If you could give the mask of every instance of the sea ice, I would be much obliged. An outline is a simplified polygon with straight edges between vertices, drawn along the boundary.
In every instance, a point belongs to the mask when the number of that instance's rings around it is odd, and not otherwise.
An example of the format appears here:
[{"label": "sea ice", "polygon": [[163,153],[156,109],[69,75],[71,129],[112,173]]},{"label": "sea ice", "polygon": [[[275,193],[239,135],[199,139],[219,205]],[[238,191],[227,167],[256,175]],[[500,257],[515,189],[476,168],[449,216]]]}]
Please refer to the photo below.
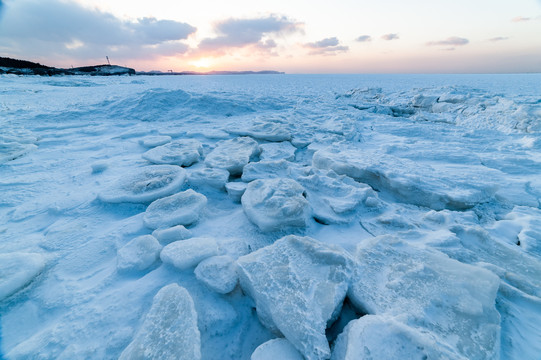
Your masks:
[{"label": "sea ice", "polygon": [[192,237],[191,231],[187,229],[182,225],[177,225],[169,228],[157,229],[152,232],[152,236],[153,236],[162,244],[166,245],[172,242],[186,239]]},{"label": "sea ice", "polygon": [[295,157],[295,153],[297,149],[289,142],[285,141],[284,142],[270,143],[260,145],[261,152],[260,156],[261,160],[278,160],[285,159],[283,160],[293,161]]},{"label": "sea ice", "polygon": [[289,179],[269,179],[265,180],[255,180],[248,185],[246,190],[241,199],[244,211],[248,218],[264,232],[277,231],[289,227],[302,227],[306,226],[309,215],[309,206],[308,202],[303,195],[304,191],[303,187],[293,180]]},{"label": "sea ice", "polygon": [[273,339],[266,342],[257,347],[251,356],[250,360],[304,360],[304,358],[287,339],[283,338],[276,338],[278,339]]},{"label": "sea ice", "polygon": [[376,315],[366,315],[359,319],[350,322],[336,340],[332,355],[331,360],[349,360],[372,359],[386,360],[399,359],[421,359],[466,360],[467,358],[447,350],[446,346],[438,343],[430,336],[389,318]]},{"label": "sea ice", "polygon": [[202,144],[198,141],[194,139],[183,139],[179,140],[176,140],[161,146],[159,146],[149,150],[142,155],[143,158],[155,164],[170,164],[182,166],[189,166],[198,161],[202,153]]},{"label": "sea ice", "polygon": [[407,244],[389,235],[359,243],[356,256],[357,264],[356,273],[348,294],[352,303],[365,313],[389,316],[422,332],[428,332],[435,336],[439,342],[446,344],[463,357],[479,359],[491,359],[499,357],[500,334],[500,317],[495,307],[495,301],[500,281],[494,274],[484,269],[464,264],[450,258],[436,250],[426,249]]},{"label": "sea ice", "polygon": [[197,265],[194,272],[197,279],[203,283],[210,289],[221,294],[226,294],[234,290],[238,282],[238,276],[236,270],[236,265],[233,259],[230,256],[224,255],[222,256],[215,256],[205,259]]},{"label": "sea ice", "polygon": [[201,212],[205,207],[207,203],[207,198],[203,195],[198,193],[191,189],[163,198],[157,200],[151,203],[146,210],[144,217],[144,225],[152,229],[163,228],[178,225],[190,225],[198,220]]},{"label": "sea ice", "polygon": [[185,240],[177,241],[165,246],[161,252],[160,257],[163,262],[174,266],[179,269],[183,270],[196,266],[203,260],[212,256],[217,256],[220,252],[217,242],[214,238],[204,237],[195,237]]},{"label": "sea ice", "polygon": [[98,198],[104,202],[117,203],[127,202],[138,203],[149,203],[164,196],[168,196],[177,192],[183,186],[186,176],[186,172],[182,167],[171,165],[152,165],[143,167],[124,175],[117,183],[107,189],[100,192]]},{"label": "sea ice", "polygon": [[156,295],[142,325],[137,332],[132,341],[120,356],[119,360],[138,359],[160,359],[183,360],[201,360],[201,353],[200,332],[197,326],[197,315],[192,298],[186,289],[174,283],[162,288]]},{"label": "sea ice", "polygon": [[228,181],[230,175],[228,171],[223,169],[215,168],[202,168],[194,171],[188,174],[188,183],[192,186],[198,188],[203,188],[208,187],[220,190],[223,190],[227,181]]},{"label": "sea ice", "polygon": [[258,143],[254,140],[248,137],[239,137],[233,139],[221,141],[217,143],[216,148],[209,153],[205,158],[205,162],[207,166],[215,168],[224,169],[230,172],[233,176],[242,174],[243,169],[245,165],[260,152]]},{"label": "sea ice", "polygon": [[328,324],[337,318],[347,291],[351,273],[352,261],[344,251],[337,247],[328,246],[308,237],[286,236],[273,244],[238,259],[239,278],[242,289],[254,299],[258,315],[263,325],[276,333],[284,335],[308,360],[329,358],[331,354],[325,331]]},{"label": "sea ice", "polygon": [[347,175],[358,181],[366,183],[378,190],[386,190],[393,194],[401,201],[438,210],[446,208],[454,210],[462,210],[470,208],[480,203],[487,202],[492,199],[497,189],[497,185],[490,180],[498,177],[499,172],[486,168],[464,167],[454,169],[448,165],[449,173],[445,173],[442,168],[437,170],[431,166],[405,159],[400,159],[391,155],[360,151],[356,149],[346,149],[337,145],[316,151],[313,157],[313,166],[320,169],[332,170],[339,174]]},{"label": "sea ice", "polygon": [[144,147],[149,148],[153,148],[155,147],[164,145],[168,143],[172,140],[171,136],[165,135],[155,135],[153,136],[147,136],[139,140],[139,144]]},{"label": "sea ice", "polygon": [[261,140],[278,142],[287,141],[291,139],[291,134],[289,130],[282,124],[273,120],[263,121],[260,120],[253,123],[250,127],[236,128],[232,128],[226,129],[229,133],[242,136],[249,136],[253,138]]},{"label": "sea ice", "polygon": [[8,253],[0,254],[0,301],[15,293],[24,287],[34,279],[38,275],[42,272],[46,264],[45,259],[42,255],[35,253],[28,253],[17,252],[13,253]]},{"label": "sea ice", "polygon": [[244,168],[242,176],[242,180],[246,182],[250,182],[254,180],[260,179],[281,178],[285,178],[290,177],[291,172],[291,168],[296,167],[294,163],[281,159],[283,160],[265,160],[257,162],[253,162],[246,165]]},{"label": "sea ice", "polygon": [[145,235],[134,238],[117,251],[117,268],[121,271],[134,270],[141,271],[146,269],[159,259],[159,255],[161,250],[161,247],[157,239],[150,235]]},{"label": "sea ice", "polygon": [[308,200],[312,209],[314,218],[321,222],[326,224],[341,223],[346,223],[352,220],[356,208],[369,197],[377,198],[377,194],[368,185],[359,183],[348,177],[343,175],[338,175],[332,171],[327,172],[316,170],[311,175],[298,177],[297,181],[305,188]]}]

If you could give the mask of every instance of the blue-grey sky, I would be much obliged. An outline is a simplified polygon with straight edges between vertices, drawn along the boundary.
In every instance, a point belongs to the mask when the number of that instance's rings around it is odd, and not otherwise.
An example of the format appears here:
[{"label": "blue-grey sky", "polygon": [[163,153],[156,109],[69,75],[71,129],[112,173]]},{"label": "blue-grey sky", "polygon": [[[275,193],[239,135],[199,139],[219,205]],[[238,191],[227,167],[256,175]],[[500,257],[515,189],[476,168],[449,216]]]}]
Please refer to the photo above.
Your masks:
[{"label": "blue-grey sky", "polygon": [[452,72],[541,72],[541,0],[457,0],[451,1],[431,0],[384,0],[377,2],[365,0],[345,0],[334,2],[319,0],[262,0],[196,1],[156,0],[143,2],[122,0],[0,0],[0,55],[32,60],[56,66],[84,65],[103,62],[107,54],[115,63],[134,67],[139,70],[274,69],[288,72],[335,73],[413,72],[417,73]]}]

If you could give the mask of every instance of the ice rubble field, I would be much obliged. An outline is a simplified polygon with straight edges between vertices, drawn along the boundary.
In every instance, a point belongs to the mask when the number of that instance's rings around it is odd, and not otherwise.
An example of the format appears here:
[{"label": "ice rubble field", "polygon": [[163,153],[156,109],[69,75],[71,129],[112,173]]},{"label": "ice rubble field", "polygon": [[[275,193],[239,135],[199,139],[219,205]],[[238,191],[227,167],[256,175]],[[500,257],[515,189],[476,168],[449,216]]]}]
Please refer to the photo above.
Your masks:
[{"label": "ice rubble field", "polygon": [[334,359],[541,359],[541,75],[457,76],[287,76],[138,77],[0,77],[0,359]]}]

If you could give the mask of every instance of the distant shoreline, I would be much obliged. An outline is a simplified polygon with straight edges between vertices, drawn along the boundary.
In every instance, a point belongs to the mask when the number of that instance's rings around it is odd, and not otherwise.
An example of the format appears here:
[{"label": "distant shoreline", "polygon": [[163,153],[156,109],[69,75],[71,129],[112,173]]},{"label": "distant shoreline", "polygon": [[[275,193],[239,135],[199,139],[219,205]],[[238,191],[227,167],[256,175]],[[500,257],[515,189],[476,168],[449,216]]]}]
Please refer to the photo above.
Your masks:
[{"label": "distant shoreline", "polygon": [[170,75],[182,76],[189,75],[269,75],[284,74],[286,73],[271,70],[257,71],[219,71],[199,72],[193,71],[171,72],[152,71],[146,72],[142,71],[138,73],[135,69],[116,65],[105,64],[101,65],[87,66],[67,69],[51,67],[37,63],[24,60],[0,57],[0,74],[28,75],[49,76],[79,75],[102,76],[135,75],[157,76]]}]

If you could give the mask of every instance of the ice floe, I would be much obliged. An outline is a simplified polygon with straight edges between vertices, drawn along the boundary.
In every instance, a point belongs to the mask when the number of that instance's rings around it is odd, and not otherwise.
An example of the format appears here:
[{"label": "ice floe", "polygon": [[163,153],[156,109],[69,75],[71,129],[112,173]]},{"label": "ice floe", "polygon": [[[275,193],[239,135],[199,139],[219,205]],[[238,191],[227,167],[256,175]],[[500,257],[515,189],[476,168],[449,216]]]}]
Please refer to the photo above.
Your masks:
[{"label": "ice floe", "polygon": [[289,142],[285,141],[283,142],[269,143],[260,145],[261,152],[260,156],[261,160],[280,160],[282,159],[290,161],[294,160],[295,156],[296,148]]},{"label": "ice floe", "polygon": [[199,159],[202,153],[202,145],[199,141],[192,139],[182,139],[180,140],[176,140],[149,150],[142,155],[143,158],[155,164],[169,164],[183,166],[189,166],[199,161]]},{"label": "ice floe", "polygon": [[240,202],[241,198],[244,193],[246,189],[247,185],[245,182],[229,182],[224,185],[229,196],[232,200],[236,202]]},{"label": "ice floe", "polygon": [[197,279],[202,282],[210,289],[221,294],[226,294],[234,290],[238,282],[238,276],[236,270],[236,265],[233,258],[224,254],[223,256],[214,256],[206,259],[199,263],[195,269],[194,272]]},{"label": "ice floe", "polygon": [[291,227],[303,227],[307,225],[310,209],[309,204],[303,195],[305,189],[294,180],[285,178],[280,178],[276,179],[256,180],[249,184],[241,199],[242,205],[247,217],[263,231],[266,232],[282,230]]},{"label": "ice floe", "polygon": [[160,254],[161,260],[165,263],[170,264],[177,268],[182,270],[194,267],[207,258],[218,255],[220,251],[218,244],[214,238],[204,237],[195,237],[190,239],[173,242],[163,248]]},{"label": "ice floe", "polygon": [[152,229],[169,227],[177,225],[189,225],[195,222],[199,219],[200,214],[207,204],[207,198],[203,195],[198,193],[191,189],[166,197],[157,200],[151,203],[146,210],[144,216],[144,225]]},{"label": "ice floe", "polygon": [[304,358],[287,339],[281,338],[276,338],[268,341],[260,345],[252,354],[250,360],[274,360],[278,359],[283,360],[303,360]]},{"label": "ice floe", "polygon": [[248,137],[240,137],[232,139],[220,141],[212,151],[205,157],[205,164],[210,167],[228,170],[232,176],[241,175],[244,167],[252,159],[259,154],[260,151],[258,143],[254,140]]},{"label": "ice floe", "polygon": [[150,203],[157,199],[176,193],[183,186],[186,176],[186,172],[182,167],[171,165],[150,165],[135,170],[123,176],[114,184],[107,189],[101,191],[97,197],[104,202],[117,203],[127,202],[136,203]]},{"label": "ice floe", "polygon": [[186,289],[174,283],[162,288],[154,298],[151,307],[133,340],[122,353],[119,359],[123,360],[134,359],[154,359],[187,360],[201,360],[201,347],[200,332],[197,326],[197,315],[192,298]]},{"label": "ice floe", "polygon": [[162,244],[166,245],[172,242],[189,238],[192,236],[191,231],[187,229],[182,225],[177,225],[169,228],[157,229],[152,232],[152,235]]},{"label": "ice floe", "polygon": [[242,136],[249,136],[256,139],[278,142],[287,141],[291,139],[291,134],[290,132],[279,119],[268,119],[266,120],[262,120],[256,121],[248,127],[239,128],[235,127],[227,129],[229,133]]},{"label": "ice floe", "polygon": [[321,243],[308,237],[286,236],[273,244],[238,259],[240,285],[255,301],[258,315],[263,325],[279,334],[283,334],[307,360],[330,358],[331,354],[325,331],[328,324],[337,318],[348,289],[349,279],[352,268],[352,261],[344,251]]},{"label": "ice floe", "polygon": [[223,169],[215,168],[201,168],[203,169],[194,170],[188,174],[188,183],[192,186],[200,189],[209,188],[213,188],[219,190],[223,190],[227,181],[228,181],[230,175],[228,171]]},{"label": "ice floe", "polygon": [[118,270],[123,271],[134,270],[138,271],[145,270],[158,260],[161,249],[162,248],[157,239],[150,235],[143,235],[132,240],[118,250],[117,255],[117,266]]},{"label": "ice floe", "polygon": [[152,136],[147,136],[139,140],[139,144],[147,148],[153,148],[155,147],[164,145],[168,143],[172,140],[171,136],[165,135],[156,135]]}]

